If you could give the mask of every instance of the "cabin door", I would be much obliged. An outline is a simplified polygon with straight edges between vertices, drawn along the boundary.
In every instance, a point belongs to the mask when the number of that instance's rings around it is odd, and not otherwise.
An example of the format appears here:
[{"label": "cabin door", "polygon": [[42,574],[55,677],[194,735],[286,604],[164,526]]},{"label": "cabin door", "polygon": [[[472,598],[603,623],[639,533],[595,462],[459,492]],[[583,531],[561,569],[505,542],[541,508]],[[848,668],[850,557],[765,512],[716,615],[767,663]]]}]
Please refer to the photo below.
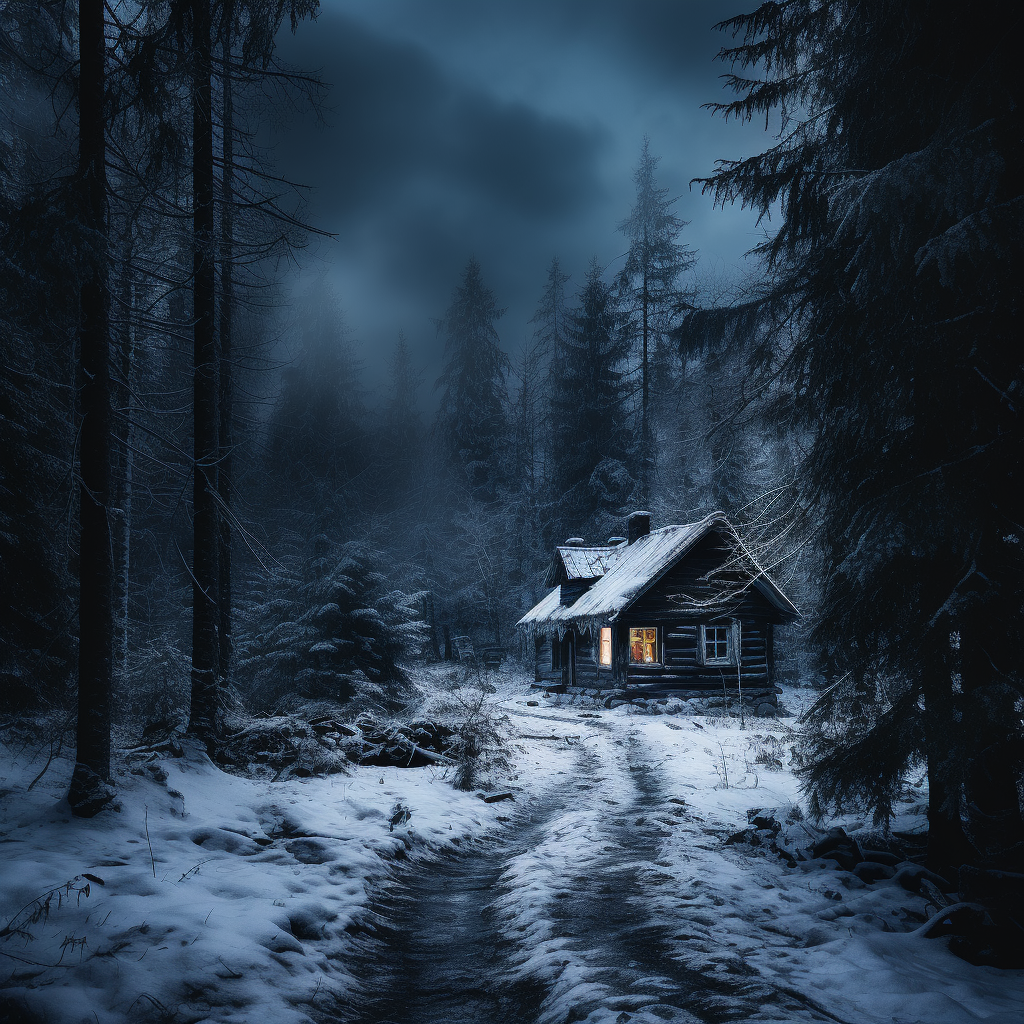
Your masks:
[{"label": "cabin door", "polygon": [[571,686],[575,685],[575,634],[569,630],[561,641],[561,666],[562,676],[561,681],[563,685]]}]

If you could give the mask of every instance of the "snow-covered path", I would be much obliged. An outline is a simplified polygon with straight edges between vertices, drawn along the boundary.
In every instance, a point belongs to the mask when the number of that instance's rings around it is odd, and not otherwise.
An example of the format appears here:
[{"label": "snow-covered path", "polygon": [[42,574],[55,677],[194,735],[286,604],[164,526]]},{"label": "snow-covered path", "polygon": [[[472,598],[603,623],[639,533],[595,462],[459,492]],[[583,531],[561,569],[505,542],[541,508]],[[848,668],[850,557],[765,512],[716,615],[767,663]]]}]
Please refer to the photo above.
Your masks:
[{"label": "snow-covered path", "polygon": [[[828,862],[801,859],[789,865],[765,847],[725,841],[745,827],[752,812],[773,816],[793,853],[818,835],[799,812],[799,785],[790,765],[793,722],[654,716],[623,706],[610,710],[537,701],[523,686],[511,687],[495,699],[516,725],[510,762],[488,785],[513,791],[516,800],[489,803],[453,788],[437,769],[355,768],[345,775],[272,781],[225,775],[201,755],[147,760],[134,774],[125,762],[118,772],[119,809],[90,820],[72,819],[61,800],[72,767],[65,759],[29,792],[46,752],[0,760],[0,950],[0,1019],[103,1024],[326,1024],[478,1024],[653,1024],[663,1021],[845,1022],[855,1024],[1020,1024],[1024,972],[971,966],[914,930],[932,911],[925,898],[884,879],[871,885]],[[897,828],[921,828],[925,793],[911,786]],[[869,823],[851,813],[838,822],[872,843]]]},{"label": "snow-covered path", "polygon": [[[756,969],[730,973],[696,970],[671,955],[672,929],[658,914],[658,890],[668,879],[659,863],[665,838],[688,826],[684,800],[669,795],[670,781],[639,734],[615,722],[586,718],[579,734],[565,733],[566,716],[520,713],[527,761],[531,755],[548,769],[526,787],[526,806],[516,811],[509,834],[462,856],[425,864],[377,904],[382,936],[367,945],[355,974],[372,981],[373,993],[350,1017],[359,1024],[429,1024],[449,1022],[500,1024],[566,1021],[723,1021],[751,1019],[768,998],[781,1014],[775,1019],[832,1020],[759,983]],[[552,721],[563,728],[545,737]],[[702,838],[700,825],[690,822],[689,829]],[[704,926],[703,903],[694,912]]]}]

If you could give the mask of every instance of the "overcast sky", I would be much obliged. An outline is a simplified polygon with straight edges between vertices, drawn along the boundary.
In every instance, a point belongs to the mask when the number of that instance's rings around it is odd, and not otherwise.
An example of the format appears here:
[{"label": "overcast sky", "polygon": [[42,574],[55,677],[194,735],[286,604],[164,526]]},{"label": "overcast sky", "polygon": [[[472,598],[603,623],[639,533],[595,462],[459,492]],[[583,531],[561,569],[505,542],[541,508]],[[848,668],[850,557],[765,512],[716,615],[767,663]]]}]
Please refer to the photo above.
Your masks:
[{"label": "overcast sky", "polygon": [[315,244],[305,274],[326,268],[353,328],[371,387],[381,383],[385,359],[402,328],[427,379],[421,400],[429,407],[443,347],[432,320],[442,314],[471,254],[479,259],[485,280],[507,312],[497,326],[503,345],[512,355],[524,344],[552,256],[558,256],[576,289],[594,255],[615,275],[627,243],[617,227],[627,214],[635,192],[632,176],[645,133],[660,161],[657,179],[677,197],[676,213],[690,222],[682,237],[699,255],[701,273],[742,274],[744,253],[763,237],[749,211],[716,209],[688,181],[713,170],[715,160],[755,153],[771,141],[762,125],[727,124],[700,105],[727,97],[720,78],[726,68],[713,57],[730,38],[711,29],[716,22],[752,7],[749,0],[403,0],[323,0],[320,17],[280,36],[278,56],[294,66],[317,71],[330,87],[322,127],[312,117],[293,119],[274,134],[277,171],[313,187],[308,216],[337,238]]}]

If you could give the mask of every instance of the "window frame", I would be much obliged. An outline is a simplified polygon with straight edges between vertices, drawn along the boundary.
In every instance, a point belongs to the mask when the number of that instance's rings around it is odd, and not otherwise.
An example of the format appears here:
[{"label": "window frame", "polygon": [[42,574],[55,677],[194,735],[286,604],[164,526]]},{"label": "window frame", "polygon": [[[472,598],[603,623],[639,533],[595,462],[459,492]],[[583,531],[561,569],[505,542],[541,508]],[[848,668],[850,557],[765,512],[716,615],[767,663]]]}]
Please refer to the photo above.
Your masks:
[{"label": "window frame", "polygon": [[[734,629],[731,624],[700,624],[700,652],[701,664],[709,666],[726,666],[735,664],[735,644],[733,636]],[[707,635],[708,630],[725,631],[726,653],[725,657],[718,657],[708,658],[707,647],[708,642]],[[717,646],[719,642],[717,636],[712,642]]]},{"label": "window frame", "polygon": [[[630,668],[664,668],[663,638],[662,627],[651,625],[640,625],[638,626],[628,626],[629,632],[627,639],[627,646],[629,653],[628,664]],[[635,630],[647,631],[652,629],[655,633],[654,646],[655,660],[650,662],[633,660],[633,643],[632,632]],[[644,638],[640,642],[644,644],[649,642]]]}]

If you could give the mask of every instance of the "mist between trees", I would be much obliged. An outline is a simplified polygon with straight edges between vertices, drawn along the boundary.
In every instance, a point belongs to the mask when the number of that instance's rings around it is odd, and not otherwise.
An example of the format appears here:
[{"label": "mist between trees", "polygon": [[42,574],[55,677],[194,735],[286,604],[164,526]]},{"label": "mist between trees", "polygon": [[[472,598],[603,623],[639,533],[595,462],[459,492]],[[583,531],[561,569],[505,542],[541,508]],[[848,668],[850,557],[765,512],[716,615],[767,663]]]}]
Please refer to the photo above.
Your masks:
[{"label": "mist between trees", "polygon": [[[316,77],[277,64],[272,41],[285,16],[298,31],[317,3],[167,2],[112,7],[11,2],[0,11],[4,123],[0,144],[4,364],[0,406],[3,714],[43,716],[57,741],[78,746],[72,806],[92,814],[110,800],[110,734],[123,743],[154,717],[186,725],[214,755],[237,718],[325,702],[357,710],[402,708],[416,662],[452,658],[454,636],[520,653],[513,623],[540,597],[553,546],[574,535],[598,543],[620,534],[628,511],[649,508],[657,527],[725,510],[764,566],[807,614],[778,648],[783,681],[823,688],[802,739],[803,770],[814,810],[861,800],[884,822],[908,772],[928,770],[934,863],[1006,863],[1021,853],[1021,596],[1019,271],[1021,266],[1020,85],[992,32],[958,16],[937,25],[923,3],[888,3],[850,18],[847,3],[769,5],[725,25],[736,99],[717,113],[744,119],[783,109],[783,134],[767,152],[720,168],[699,185],[719,200],[780,212],[755,280],[727,288],[703,273],[645,140],[636,168],[636,201],[618,226],[628,256],[619,275],[551,262],[527,344],[513,353],[502,343],[500,298],[471,254],[446,309],[437,311],[445,361],[438,380],[425,380],[402,336],[395,339],[384,399],[367,393],[339,297],[322,276],[288,304],[279,283],[316,227],[303,222],[301,187],[280,180],[253,142],[255,124],[322,97]],[[419,410],[429,387],[441,397],[432,420]]]}]

